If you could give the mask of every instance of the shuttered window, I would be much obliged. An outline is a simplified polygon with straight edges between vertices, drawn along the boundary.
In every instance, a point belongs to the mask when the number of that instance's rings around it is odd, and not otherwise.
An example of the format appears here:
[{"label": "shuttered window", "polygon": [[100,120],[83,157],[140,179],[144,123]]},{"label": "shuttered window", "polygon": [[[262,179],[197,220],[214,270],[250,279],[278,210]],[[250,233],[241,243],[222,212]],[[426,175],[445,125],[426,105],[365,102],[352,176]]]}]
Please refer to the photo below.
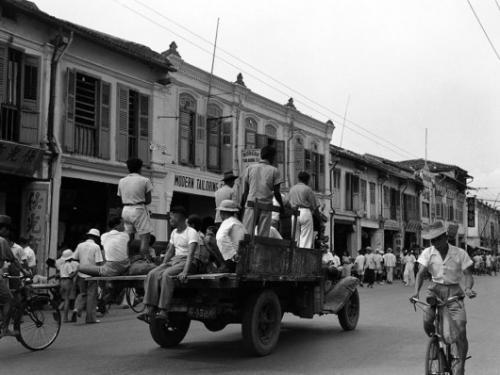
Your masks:
[{"label": "shuttered window", "polygon": [[222,109],[218,106],[213,104],[209,104],[208,107],[207,127],[208,135],[208,148],[207,163],[208,169],[214,172],[221,172],[221,157],[222,149],[221,145],[222,139]]},{"label": "shuttered window", "polygon": [[40,58],[36,56],[25,54],[20,51],[0,44],[0,103],[1,107],[0,120],[0,139],[31,144],[39,142],[40,106],[40,89],[39,85],[40,77]]},{"label": "shuttered window", "polygon": [[309,185],[313,190],[321,192],[325,192],[325,156],[319,153],[318,150],[319,149],[317,144],[313,143],[312,150],[304,150],[304,170],[309,173],[311,177]]},{"label": "shuttered window", "polygon": [[297,136],[294,140],[294,160],[293,158],[294,164],[294,183],[298,183],[298,175],[300,172],[305,170],[305,160],[304,139],[301,137]]},{"label": "shuttered window", "polygon": [[[190,94],[181,94],[180,97],[179,126],[179,160],[181,164],[195,165],[195,139],[196,123],[197,119],[196,114],[196,101]],[[200,122],[199,128],[203,133],[198,136],[198,140],[203,137],[205,143],[205,129],[200,127],[203,125]]]},{"label": "shuttered window", "polygon": [[253,149],[257,148],[257,121],[252,118],[246,118],[245,121],[245,148],[248,149]]},{"label": "shuttered window", "polygon": [[118,85],[117,97],[118,117],[117,148],[117,159],[124,162],[130,158],[136,157],[141,159],[146,166],[150,163],[150,147],[151,119],[150,96],[138,92],[122,85]]}]

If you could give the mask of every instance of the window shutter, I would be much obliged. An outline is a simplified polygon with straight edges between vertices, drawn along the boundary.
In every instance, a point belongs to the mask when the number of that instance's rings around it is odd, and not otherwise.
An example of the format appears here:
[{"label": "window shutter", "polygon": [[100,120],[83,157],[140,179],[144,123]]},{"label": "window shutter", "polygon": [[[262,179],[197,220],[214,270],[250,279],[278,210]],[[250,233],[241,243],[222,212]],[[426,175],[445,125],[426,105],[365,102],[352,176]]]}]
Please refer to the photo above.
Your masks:
[{"label": "window shutter", "polygon": [[72,69],[68,68],[67,73],[67,79],[66,86],[67,90],[66,97],[66,120],[64,126],[64,150],[67,152],[73,152],[75,147],[75,106],[76,84],[76,72]]},{"label": "window shutter", "polygon": [[99,136],[99,157],[103,159],[110,160],[110,103],[111,87],[110,83],[105,82],[101,81],[100,96],[100,113]]},{"label": "window shutter", "polygon": [[121,85],[118,85],[117,105],[118,113],[118,120],[117,139],[116,143],[117,155],[117,161],[126,161],[128,158],[128,137],[129,115],[129,90]]},{"label": "window shutter", "polygon": [[0,104],[1,104],[5,102],[7,79],[8,53],[8,49],[6,45],[4,44],[0,44]]},{"label": "window shutter", "polygon": [[222,134],[221,167],[222,171],[228,171],[233,170],[233,159],[232,144],[233,146],[232,139],[233,139],[232,132],[232,122],[224,122],[222,125]]},{"label": "window shutter", "polygon": [[286,180],[285,171],[285,141],[275,141],[277,151],[276,158],[277,165],[283,182]]},{"label": "window shutter", "polygon": [[40,94],[39,82],[40,62],[39,56],[26,55],[25,58],[23,70],[23,83],[21,99],[20,124],[19,142],[31,144],[38,143],[39,139],[38,132],[40,120],[39,100]]},{"label": "window shutter", "polygon": [[150,165],[150,156],[151,152],[150,147],[151,122],[150,109],[150,96],[140,94],[139,97],[139,117],[138,140],[138,157],[142,160],[145,165]]},{"label": "window shutter", "polygon": [[319,185],[319,189],[317,189],[321,192],[324,192],[325,190],[325,182],[326,184],[325,177],[325,156],[323,155],[318,155],[319,163],[319,171],[318,175]]},{"label": "window shutter", "polygon": [[208,168],[212,170],[219,171],[220,169],[220,159],[222,147],[221,146],[221,124],[220,120],[207,120],[207,149],[208,147],[207,164]]},{"label": "window shutter", "polygon": [[187,111],[180,109],[179,128],[179,163],[184,164],[188,164],[189,162],[191,129],[190,125],[192,120],[191,119],[191,113]]},{"label": "window shutter", "polygon": [[297,183],[298,179],[298,176],[299,172],[303,171],[305,162],[304,157],[305,157],[303,140],[300,138],[295,138],[294,143],[294,169],[295,174],[294,179],[294,183]]},{"label": "window shutter", "polygon": [[257,134],[256,137],[256,148],[260,149],[268,145],[268,139],[267,135],[263,134]]},{"label": "window shutter", "polygon": [[207,143],[207,126],[205,116],[198,114],[196,116],[196,128],[195,151],[195,165],[203,168],[206,167],[206,157],[207,153],[206,149]]}]

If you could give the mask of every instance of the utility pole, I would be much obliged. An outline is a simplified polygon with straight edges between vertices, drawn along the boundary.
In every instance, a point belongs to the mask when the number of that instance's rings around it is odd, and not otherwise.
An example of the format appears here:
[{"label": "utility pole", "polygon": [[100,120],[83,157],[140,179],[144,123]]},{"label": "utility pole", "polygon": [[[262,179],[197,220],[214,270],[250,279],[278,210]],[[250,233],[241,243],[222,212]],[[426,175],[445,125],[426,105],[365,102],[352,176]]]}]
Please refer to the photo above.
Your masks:
[{"label": "utility pole", "polygon": [[216,31],[215,36],[213,52],[211,65],[211,69],[209,81],[207,99],[206,118],[208,121],[208,105],[210,100],[212,87],[213,79],[213,75],[215,59],[217,44],[219,25],[219,21],[220,19],[218,17],[217,22]]},{"label": "utility pole", "polygon": [[340,147],[342,147],[344,135],[345,126],[348,109],[350,101],[350,95],[349,93],[346,105],[345,110],[343,121],[342,131],[341,132]]}]

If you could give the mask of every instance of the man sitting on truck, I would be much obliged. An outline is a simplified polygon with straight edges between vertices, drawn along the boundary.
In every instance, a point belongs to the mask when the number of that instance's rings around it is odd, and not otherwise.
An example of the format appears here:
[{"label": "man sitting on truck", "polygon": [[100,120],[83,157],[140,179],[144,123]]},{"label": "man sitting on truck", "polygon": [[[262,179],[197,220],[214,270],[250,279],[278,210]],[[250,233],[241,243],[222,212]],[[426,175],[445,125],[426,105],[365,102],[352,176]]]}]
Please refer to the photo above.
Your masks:
[{"label": "man sitting on truck", "polygon": [[246,229],[236,216],[240,209],[235,201],[229,200],[223,200],[218,208],[217,208],[223,221],[216,235],[217,245],[223,258],[225,263],[220,270],[222,272],[235,272],[236,264],[236,257],[240,241],[242,241],[246,233]]},{"label": "man sitting on truck", "polygon": [[160,310],[156,315],[157,319],[168,320],[168,312],[175,287],[173,277],[176,275],[180,282],[185,282],[188,274],[193,264],[194,254],[197,248],[199,240],[199,236],[196,230],[187,225],[187,211],[182,207],[174,207],[170,213],[170,222],[172,226],[176,228],[172,233],[167,251],[163,263],[149,272],[146,278],[144,286],[145,292],[144,303],[149,308],[147,312],[138,316],[139,320],[147,321],[156,307]]}]

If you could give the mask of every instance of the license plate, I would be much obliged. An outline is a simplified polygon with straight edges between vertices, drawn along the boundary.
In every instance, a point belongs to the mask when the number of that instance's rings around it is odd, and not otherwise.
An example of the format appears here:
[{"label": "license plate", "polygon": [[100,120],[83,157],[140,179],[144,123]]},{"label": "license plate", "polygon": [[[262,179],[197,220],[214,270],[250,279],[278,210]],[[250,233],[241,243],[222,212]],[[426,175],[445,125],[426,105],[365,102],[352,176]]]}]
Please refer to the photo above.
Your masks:
[{"label": "license plate", "polygon": [[205,320],[214,319],[216,318],[216,307],[210,308],[190,307],[188,310],[188,316],[189,316],[193,319]]}]

